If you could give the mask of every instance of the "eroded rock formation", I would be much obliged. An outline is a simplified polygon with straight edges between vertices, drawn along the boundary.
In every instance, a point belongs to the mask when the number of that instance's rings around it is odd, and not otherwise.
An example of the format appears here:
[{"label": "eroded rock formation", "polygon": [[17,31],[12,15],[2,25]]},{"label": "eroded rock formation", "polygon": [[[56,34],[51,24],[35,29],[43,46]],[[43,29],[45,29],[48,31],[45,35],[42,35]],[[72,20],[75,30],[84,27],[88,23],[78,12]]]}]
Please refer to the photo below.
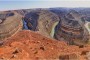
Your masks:
[{"label": "eroded rock formation", "polygon": [[20,31],[21,30],[23,25],[22,20],[22,18],[19,14],[9,11],[5,12],[0,12],[0,22],[1,20],[0,25],[0,40],[4,39],[5,38],[9,37],[15,33],[16,32]]},{"label": "eroded rock formation", "polygon": [[[37,9],[32,10],[26,9],[28,10],[12,11],[0,12],[0,59],[3,60],[19,60],[17,59],[24,60],[31,60],[29,59],[36,60],[41,60],[45,59],[58,60],[90,60],[90,45],[87,44],[90,44],[89,39],[89,24],[87,24],[87,22],[90,23],[89,21],[89,17],[88,17],[85,15],[82,16],[82,15],[77,12],[73,10],[72,10],[68,13],[66,12],[69,12],[63,9],[62,12],[58,10],[54,11],[49,10]],[[19,31],[23,29],[21,28],[26,29],[28,30]],[[51,39],[52,37],[56,39],[58,40]],[[76,44],[74,45],[67,45],[69,44]],[[22,18],[23,15],[23,20]],[[88,27],[88,31],[87,29]],[[56,13],[58,14],[55,14]],[[30,31],[31,30],[33,31]],[[35,31],[37,32],[34,32]],[[48,37],[50,38],[47,38]],[[8,39],[5,39],[6,38]],[[2,40],[4,41],[1,41]],[[79,46],[76,46],[77,45]]]},{"label": "eroded rock formation", "polygon": [[59,40],[61,40],[61,38],[64,38],[62,39],[66,41],[70,44],[83,45],[88,43],[89,41],[89,35],[87,30],[84,25],[84,22],[80,19],[82,18],[80,14],[78,12],[74,11],[70,11],[70,13],[69,13],[63,17],[61,17],[61,20],[59,24],[58,25],[60,26],[57,26],[57,27],[56,31],[57,30],[55,34],[55,38]]},{"label": "eroded rock formation", "polygon": [[[74,10],[66,11],[65,12],[65,13],[61,12],[54,14],[56,13],[51,10],[49,12],[48,8],[47,10],[41,9],[37,9],[39,10],[31,10],[29,11],[28,9],[28,12],[26,12],[22,10],[20,13],[20,14],[24,16],[24,24],[26,28],[23,29],[26,29],[36,31],[40,33],[45,36],[52,38],[54,38],[58,40],[63,40],[70,44],[83,45],[88,43],[89,41],[89,36],[88,32],[89,33],[86,27],[85,26],[86,20],[88,20],[83,17],[85,15],[78,14],[80,13]],[[69,13],[66,13],[67,11]]]},{"label": "eroded rock formation", "polygon": [[42,11],[38,11],[34,12],[36,11],[32,12],[31,12],[25,15],[25,19],[24,19],[26,22],[29,30],[30,29],[31,30],[40,32],[41,34],[46,36],[49,37],[53,37],[55,32],[54,33],[54,28],[55,28],[59,21],[59,17],[55,14],[47,10],[40,10]]}]

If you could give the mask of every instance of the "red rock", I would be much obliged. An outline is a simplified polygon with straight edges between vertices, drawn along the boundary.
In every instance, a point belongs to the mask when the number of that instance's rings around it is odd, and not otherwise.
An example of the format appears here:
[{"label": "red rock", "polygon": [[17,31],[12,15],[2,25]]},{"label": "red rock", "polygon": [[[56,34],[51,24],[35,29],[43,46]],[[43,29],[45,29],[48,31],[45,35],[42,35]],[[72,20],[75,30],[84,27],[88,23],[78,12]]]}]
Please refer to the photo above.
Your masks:
[{"label": "red rock", "polygon": [[80,48],[78,46],[72,45],[67,45],[64,41],[60,41],[52,39],[42,36],[42,35],[32,31],[24,30],[20,32],[19,32],[13,36],[9,38],[6,40],[5,41],[3,45],[3,46],[0,47],[0,59],[4,59],[15,60],[21,59],[22,60],[28,60],[32,59],[30,60],[46,59],[62,59],[60,60],[65,59],[69,59],[67,60],[73,59],[80,60],[80,59],[82,60],[82,58],[85,59],[88,57],[86,55],[82,55],[83,52],[87,51],[89,51],[85,53],[87,54],[89,52],[90,48],[89,46],[84,47]]}]

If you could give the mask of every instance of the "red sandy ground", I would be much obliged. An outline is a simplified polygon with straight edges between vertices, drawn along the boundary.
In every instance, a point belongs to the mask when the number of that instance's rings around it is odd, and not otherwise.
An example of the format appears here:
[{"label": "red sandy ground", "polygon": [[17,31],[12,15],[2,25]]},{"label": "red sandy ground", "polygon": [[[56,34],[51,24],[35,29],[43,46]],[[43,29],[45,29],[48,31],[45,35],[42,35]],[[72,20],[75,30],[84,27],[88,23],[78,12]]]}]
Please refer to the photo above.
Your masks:
[{"label": "red sandy ground", "polygon": [[85,60],[90,58],[86,55],[90,50],[90,46],[81,47],[81,48],[78,46],[71,45],[67,45],[65,42],[56,40],[53,40],[49,38],[43,36],[35,32],[27,30],[24,30],[19,32],[18,33],[11,37],[6,40],[3,45],[0,46],[0,59],[3,60],[40,60],[38,59],[43,60],[45,59],[48,60],[46,59],[51,60],[61,60],[59,59],[63,60],[61,59],[68,60],[68,59],[71,60],[69,59],[74,60]]}]

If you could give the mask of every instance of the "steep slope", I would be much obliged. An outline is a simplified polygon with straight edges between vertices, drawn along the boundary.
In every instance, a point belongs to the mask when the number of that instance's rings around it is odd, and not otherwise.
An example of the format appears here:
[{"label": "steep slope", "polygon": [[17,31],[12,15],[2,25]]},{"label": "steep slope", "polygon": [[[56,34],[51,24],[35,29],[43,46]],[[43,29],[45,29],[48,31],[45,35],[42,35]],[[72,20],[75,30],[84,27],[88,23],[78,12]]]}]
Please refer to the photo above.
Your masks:
[{"label": "steep slope", "polygon": [[7,39],[6,42],[5,42],[1,45],[0,46],[0,59],[5,60],[9,59],[10,60],[18,60],[16,59],[25,60],[31,60],[29,59],[33,60],[37,60],[48,59],[54,60],[52,59],[60,60],[64,60],[62,59],[67,60],[85,60],[89,59],[90,54],[89,49],[90,51],[90,46],[84,46],[86,47],[80,46],[80,47],[72,45],[67,45],[65,42],[61,41],[53,40],[43,36],[39,34],[32,31],[24,30],[20,32],[19,32],[10,38]]}]

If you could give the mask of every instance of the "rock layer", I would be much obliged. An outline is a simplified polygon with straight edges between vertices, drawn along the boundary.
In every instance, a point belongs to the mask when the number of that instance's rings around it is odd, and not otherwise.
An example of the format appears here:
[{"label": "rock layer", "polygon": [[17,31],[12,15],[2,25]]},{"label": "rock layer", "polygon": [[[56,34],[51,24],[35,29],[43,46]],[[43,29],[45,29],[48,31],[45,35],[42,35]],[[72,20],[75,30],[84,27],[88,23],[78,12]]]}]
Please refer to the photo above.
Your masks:
[{"label": "rock layer", "polygon": [[[43,35],[48,37],[57,39],[58,40],[63,40],[70,44],[81,45],[87,44],[89,41],[89,36],[88,31],[84,25],[85,25],[85,19],[83,19],[83,16],[78,12],[74,10],[69,10],[69,12],[67,11],[68,13],[61,14],[57,13],[59,14],[56,13],[55,15],[55,12],[49,11],[47,8],[46,10],[42,9],[39,10],[35,9],[37,10],[32,11],[34,10],[31,10],[27,13],[25,13],[25,16],[23,11],[23,13],[22,13],[24,16],[24,22],[25,22],[24,24],[26,27],[26,29],[31,29],[29,30],[37,31]],[[61,13],[63,13],[62,11]]]},{"label": "rock layer", "polygon": [[59,40],[61,40],[61,38],[62,38],[70,44],[83,45],[88,43],[89,39],[89,35],[87,30],[84,25],[84,23],[81,19],[81,15],[79,15],[79,13],[75,11],[71,11],[71,12],[66,15],[67,16],[62,17],[59,25],[57,28],[58,28],[56,33],[55,34],[55,38]]},{"label": "rock layer", "polygon": [[[11,36],[16,32],[20,31],[21,30],[23,25],[21,16],[19,14],[12,12],[4,12],[0,13],[0,15],[4,16],[2,17],[4,18],[0,18],[0,19],[4,22],[0,23],[0,40],[5,39],[3,38],[7,38]],[[13,14],[10,14],[11,13]],[[0,16],[0,17],[1,17],[2,16]],[[4,19],[4,20],[3,21],[3,19]]]},{"label": "rock layer", "polygon": [[50,36],[53,38],[53,36],[55,32],[53,29],[55,29],[55,28],[59,21],[59,19],[57,15],[51,12],[47,11],[41,11],[40,15],[39,13],[38,27],[39,31],[43,34],[43,32],[45,32],[47,33],[43,35]]},{"label": "rock layer", "polygon": [[[35,11],[31,10],[32,11],[28,10],[18,11],[17,12],[24,16],[24,23],[26,23],[22,25],[22,20],[21,16],[14,11],[13,12],[9,11],[2,13],[4,12],[0,12],[0,40],[4,40],[5,41],[0,41],[0,59],[3,60],[31,60],[44,60],[42,59],[51,60],[84,60],[90,60],[90,45],[89,46],[88,43],[90,44],[89,40],[90,39],[89,36],[87,29],[86,31],[85,23],[90,19],[87,17],[88,19],[83,18],[83,16],[79,14],[75,11],[70,11],[70,13],[66,14],[66,11],[64,14],[66,15],[60,16],[58,16],[63,14],[63,13],[58,15],[54,13],[51,12],[51,11],[39,9],[38,11],[34,10]],[[26,30],[20,31],[25,24],[25,28],[29,29],[31,30]],[[49,39],[53,37],[54,35],[55,39],[57,39],[59,40]],[[76,44],[74,45],[67,45],[69,44]],[[36,32],[32,32],[34,31],[38,31]],[[67,43],[63,42],[66,41]],[[34,30],[33,31],[29,31],[32,30]],[[75,46],[78,45],[80,46]],[[87,21],[85,21],[86,19]],[[39,31],[39,35],[38,33]],[[54,34],[55,32],[55,36]],[[48,37],[50,38],[47,38]],[[5,39],[6,38],[8,39]]]},{"label": "rock layer", "polygon": [[37,31],[41,33],[41,34],[46,36],[49,37],[53,37],[55,31],[52,29],[55,29],[55,27],[58,23],[59,21],[59,17],[55,14],[47,10],[42,10],[38,11],[34,12],[36,11],[32,12],[31,12],[27,14],[26,14],[24,19],[27,23],[28,29],[35,31]]}]

